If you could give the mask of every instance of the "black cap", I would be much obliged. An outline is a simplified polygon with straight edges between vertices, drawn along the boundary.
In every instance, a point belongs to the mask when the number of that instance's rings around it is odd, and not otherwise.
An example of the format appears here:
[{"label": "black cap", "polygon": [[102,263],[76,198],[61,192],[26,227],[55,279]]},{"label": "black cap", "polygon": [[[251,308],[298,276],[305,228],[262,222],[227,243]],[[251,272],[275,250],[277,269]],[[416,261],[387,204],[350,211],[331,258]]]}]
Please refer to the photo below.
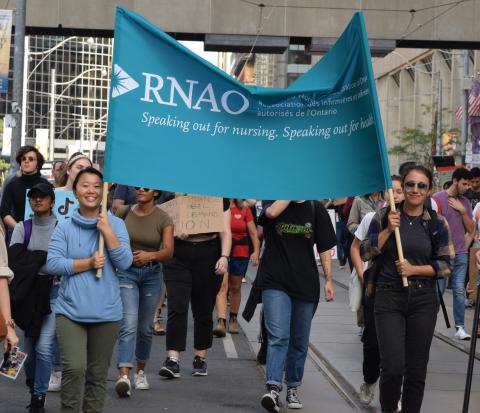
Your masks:
[{"label": "black cap", "polygon": [[29,198],[35,193],[41,193],[47,196],[51,197],[52,200],[55,200],[55,193],[52,185],[48,183],[39,183],[34,186],[28,191],[27,195]]}]

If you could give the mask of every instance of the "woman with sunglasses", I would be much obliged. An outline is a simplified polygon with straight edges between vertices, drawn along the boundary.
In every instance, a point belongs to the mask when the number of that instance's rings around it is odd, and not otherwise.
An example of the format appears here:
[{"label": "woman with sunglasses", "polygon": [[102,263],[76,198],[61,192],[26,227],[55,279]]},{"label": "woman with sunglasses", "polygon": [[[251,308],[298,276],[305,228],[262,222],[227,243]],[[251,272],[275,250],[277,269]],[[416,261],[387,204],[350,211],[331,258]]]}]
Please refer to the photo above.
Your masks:
[{"label": "woman with sunglasses", "polygon": [[118,341],[118,350],[117,363],[119,370],[119,378],[116,383],[115,390],[120,397],[127,397],[131,395],[131,385],[128,372],[133,368],[134,350],[136,362],[136,373],[134,377],[134,386],[136,390],[146,390],[150,389],[145,372],[145,367],[150,355],[152,340],[152,327],[151,322],[163,286],[162,262],[169,259],[173,256],[174,239],[173,234],[173,223],[168,214],[155,206],[155,201],[161,192],[149,188],[135,187],[137,204],[127,206],[120,206],[116,211],[116,215],[124,220],[130,239],[130,243],[133,256],[133,265],[125,271],[119,271],[120,290],[123,304],[123,318]]},{"label": "woman with sunglasses", "polygon": [[[416,413],[421,411],[430,347],[436,322],[438,305],[436,277],[449,276],[452,270],[454,253],[450,229],[444,218],[425,206],[425,202],[432,187],[432,173],[424,166],[411,166],[403,175],[402,182],[405,198],[404,202],[400,204],[397,212],[393,212],[386,208],[376,213],[371,222],[367,237],[361,244],[362,258],[365,262],[373,258],[378,269],[376,273],[374,314],[380,355],[380,404],[383,412],[396,412],[401,393],[402,413]],[[399,227],[405,260],[399,262],[394,234],[395,228]],[[408,287],[402,286],[402,276],[408,279]]]},{"label": "woman with sunglasses", "polygon": [[27,145],[20,148],[17,153],[16,160],[20,168],[21,174],[10,179],[7,185],[3,187],[0,209],[0,215],[4,222],[7,229],[7,243],[9,242],[11,234],[17,223],[24,220],[25,207],[26,203],[26,194],[29,189],[40,183],[49,183],[46,179],[41,176],[40,172],[45,161],[43,156],[35,147]]}]

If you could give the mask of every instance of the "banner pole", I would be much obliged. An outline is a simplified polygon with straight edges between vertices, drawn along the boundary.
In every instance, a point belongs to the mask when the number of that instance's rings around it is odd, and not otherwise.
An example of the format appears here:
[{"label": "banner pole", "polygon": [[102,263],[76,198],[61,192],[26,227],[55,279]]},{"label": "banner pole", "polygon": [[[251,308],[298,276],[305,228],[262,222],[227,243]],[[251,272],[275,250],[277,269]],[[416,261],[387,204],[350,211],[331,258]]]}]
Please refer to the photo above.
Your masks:
[{"label": "banner pole", "polygon": [[469,413],[469,405],[471,393],[472,381],[476,350],[478,325],[479,324],[480,304],[479,296],[480,292],[480,283],[477,286],[477,294],[474,317],[472,331],[471,343],[470,347],[468,364],[467,371],[465,390],[464,395],[464,400],[463,404],[462,413]]},{"label": "banner pole", "polygon": [[[103,187],[103,194],[102,199],[101,212],[102,214],[107,213],[107,209],[108,189],[108,182],[104,182]],[[104,246],[105,242],[102,233],[100,233],[99,236],[99,243],[98,252],[101,256],[104,252]],[[98,279],[102,277],[102,270],[100,267],[97,271],[96,276]]]},{"label": "banner pole", "polygon": [[[402,247],[400,233],[399,228],[395,228],[395,231],[394,231],[399,261],[404,261],[403,249]],[[392,212],[396,212],[396,208],[392,188],[388,188],[389,197],[390,209]],[[402,281],[403,287],[408,287],[408,282],[407,277],[402,277]]]}]

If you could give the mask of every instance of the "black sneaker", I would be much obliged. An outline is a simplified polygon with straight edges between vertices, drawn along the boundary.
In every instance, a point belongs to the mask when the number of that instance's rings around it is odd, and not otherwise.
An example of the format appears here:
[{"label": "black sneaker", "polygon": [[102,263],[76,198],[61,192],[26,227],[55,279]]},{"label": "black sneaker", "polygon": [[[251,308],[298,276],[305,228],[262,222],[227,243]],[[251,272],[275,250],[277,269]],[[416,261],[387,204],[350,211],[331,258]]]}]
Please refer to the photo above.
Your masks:
[{"label": "black sneaker", "polygon": [[170,379],[179,378],[180,376],[180,370],[179,363],[177,360],[170,357],[169,358],[168,356],[159,372],[159,375]]},{"label": "black sneaker", "polygon": [[273,413],[281,413],[281,406],[282,406],[280,401],[279,394],[281,390],[278,386],[274,385],[267,385],[268,392],[262,396],[261,403],[262,407],[264,407],[268,412]]},{"label": "black sneaker", "polygon": [[193,361],[193,365],[192,376],[206,376],[208,375],[207,368],[207,364],[204,358],[198,357],[200,356],[195,356],[194,360]]},{"label": "black sneaker", "polygon": [[287,407],[290,409],[302,409],[303,405],[301,401],[298,396],[297,389],[297,387],[288,387],[287,389],[287,393],[286,397]]},{"label": "black sneaker", "polygon": [[30,413],[45,413],[45,407],[44,409],[45,403],[45,396],[43,395],[32,395],[31,398],[31,402],[29,406],[27,406],[27,410],[28,408]]}]

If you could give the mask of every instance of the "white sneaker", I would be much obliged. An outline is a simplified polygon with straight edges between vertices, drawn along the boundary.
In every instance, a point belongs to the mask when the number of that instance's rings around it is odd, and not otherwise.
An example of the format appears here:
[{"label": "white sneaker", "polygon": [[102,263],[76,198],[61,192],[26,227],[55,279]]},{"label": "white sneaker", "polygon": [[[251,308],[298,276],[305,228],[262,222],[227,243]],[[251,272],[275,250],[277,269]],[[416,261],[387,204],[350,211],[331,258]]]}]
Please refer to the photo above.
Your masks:
[{"label": "white sneaker", "polygon": [[62,376],[62,372],[60,371],[56,371],[52,372],[50,377],[48,389],[49,392],[59,392],[61,389]]},{"label": "white sneaker", "polygon": [[456,329],[455,338],[459,340],[470,340],[471,338],[471,336],[465,331],[463,326],[459,327],[456,327]]},{"label": "white sneaker", "polygon": [[360,399],[364,404],[369,405],[373,400],[375,392],[376,383],[370,384],[369,384],[365,382],[361,385],[360,390]]},{"label": "white sneaker", "polygon": [[137,390],[146,390],[150,389],[149,383],[148,383],[146,375],[143,370],[141,370],[136,374],[134,376],[134,388]]},{"label": "white sneaker", "polygon": [[119,397],[126,398],[124,397],[129,397],[131,394],[131,384],[129,379],[127,375],[122,375],[124,376],[120,376],[115,385],[115,390]]}]

